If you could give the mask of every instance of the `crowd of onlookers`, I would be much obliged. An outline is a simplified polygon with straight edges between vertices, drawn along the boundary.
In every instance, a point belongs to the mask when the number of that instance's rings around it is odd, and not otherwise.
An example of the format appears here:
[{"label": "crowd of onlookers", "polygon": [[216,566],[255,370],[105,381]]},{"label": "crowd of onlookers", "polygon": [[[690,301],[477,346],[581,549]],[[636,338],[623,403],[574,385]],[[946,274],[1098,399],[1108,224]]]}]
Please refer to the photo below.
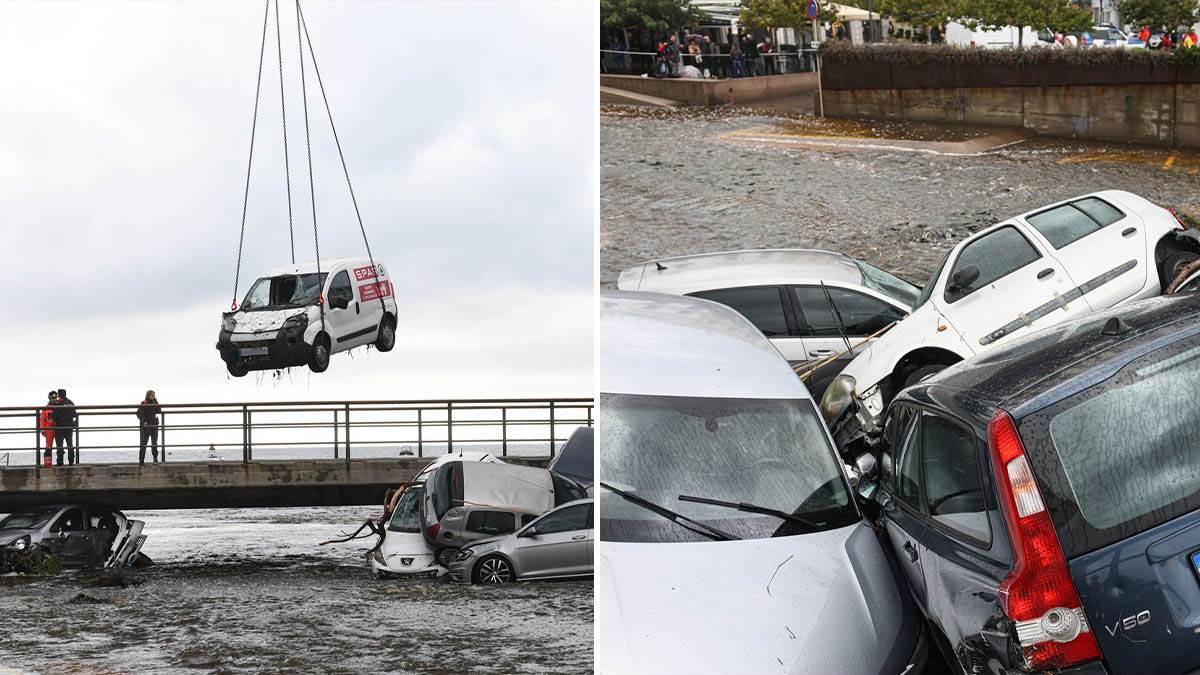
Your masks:
[{"label": "crowd of onlookers", "polygon": [[[79,416],[73,401],[67,397],[66,389],[59,389],[48,393],[46,406],[38,411],[38,430],[44,439],[43,464],[47,467],[52,466],[52,458],[58,466],[73,465],[79,462],[79,450],[77,446],[79,423]],[[159,419],[162,411],[154,391],[147,391],[145,397],[136,410],[140,441],[139,463],[144,465],[147,446],[151,449],[154,462],[165,461],[166,451],[164,447],[161,461],[158,445],[159,429]]]},{"label": "crowd of onlookers", "polygon": [[798,57],[795,50],[779,51],[768,36],[757,38],[749,32],[730,34],[727,44],[721,45],[706,34],[692,34],[685,32],[681,40],[675,33],[642,48],[653,51],[645,52],[630,48],[618,35],[610,36],[601,59],[604,72],[633,74],[638,71],[654,77],[737,78],[778,74],[789,69],[785,62],[789,58],[795,61]]}]

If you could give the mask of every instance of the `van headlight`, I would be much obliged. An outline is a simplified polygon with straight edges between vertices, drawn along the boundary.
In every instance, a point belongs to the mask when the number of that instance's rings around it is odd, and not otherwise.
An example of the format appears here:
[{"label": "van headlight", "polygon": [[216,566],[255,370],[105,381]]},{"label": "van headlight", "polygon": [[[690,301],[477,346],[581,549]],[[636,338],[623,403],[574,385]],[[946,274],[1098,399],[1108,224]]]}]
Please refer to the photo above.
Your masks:
[{"label": "van headlight", "polygon": [[282,326],[280,331],[287,333],[291,333],[302,334],[308,326],[308,318],[306,314],[298,314],[287,319]]},{"label": "van headlight", "polygon": [[224,318],[222,324],[222,330],[229,332],[235,332],[237,324],[236,319],[234,316],[231,315]]},{"label": "van headlight", "polygon": [[855,377],[839,373],[832,381],[824,393],[820,403],[820,409],[827,425],[831,424],[842,416],[851,404],[856,385]]}]

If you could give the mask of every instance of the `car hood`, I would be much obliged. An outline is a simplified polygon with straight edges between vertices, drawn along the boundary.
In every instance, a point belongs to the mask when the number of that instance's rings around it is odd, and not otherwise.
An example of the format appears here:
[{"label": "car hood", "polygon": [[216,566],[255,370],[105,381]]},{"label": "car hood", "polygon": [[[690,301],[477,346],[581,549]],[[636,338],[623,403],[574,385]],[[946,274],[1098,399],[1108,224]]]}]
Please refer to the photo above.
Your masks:
[{"label": "car hood", "polygon": [[278,310],[246,311],[240,311],[232,315],[236,322],[236,328],[235,332],[242,333],[260,332],[280,329],[285,321],[291,317],[303,314],[307,311],[306,306],[288,309]]},{"label": "car hood", "polygon": [[816,534],[728,542],[640,544],[601,542],[598,547],[596,581],[597,672],[642,673],[742,672],[747,673],[856,673],[902,671],[915,646],[919,629],[911,604],[903,600],[891,568],[873,531],[862,522],[845,528]]},{"label": "car hood", "polygon": [[32,535],[33,530],[23,529],[0,529],[0,546],[6,545],[25,535]]},{"label": "car hood", "polygon": [[380,552],[384,557],[429,555],[433,552],[420,532],[415,533],[388,531],[380,548]]},{"label": "car hood", "polygon": [[474,548],[483,545],[496,543],[508,538],[512,534],[506,534],[473,541],[468,545],[463,548]]}]

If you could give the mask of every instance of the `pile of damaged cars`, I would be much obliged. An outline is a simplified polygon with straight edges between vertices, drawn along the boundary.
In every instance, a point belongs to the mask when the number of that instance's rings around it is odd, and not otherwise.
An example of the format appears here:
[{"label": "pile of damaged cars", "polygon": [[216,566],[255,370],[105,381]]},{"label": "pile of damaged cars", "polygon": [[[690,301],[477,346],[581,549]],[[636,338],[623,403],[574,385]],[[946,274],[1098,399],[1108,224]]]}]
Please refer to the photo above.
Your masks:
[{"label": "pile of damaged cars", "polygon": [[[590,434],[579,429],[555,459],[573,458],[568,467],[588,474],[570,478],[554,470],[506,462],[492,454],[459,452],[442,456],[425,467],[412,482],[401,487],[390,499],[390,513],[381,529],[382,541],[369,556],[374,577],[438,577],[450,572],[452,580],[477,583],[502,583],[524,579],[590,576],[592,530],[588,489],[590,482]],[[582,441],[576,439],[587,439],[587,465],[577,458]],[[475,563],[486,558],[487,575],[475,569]],[[578,509],[568,507],[581,505],[587,518],[577,519]],[[478,553],[485,553],[473,561],[465,563]]]},{"label": "pile of damaged cars", "polygon": [[31,507],[8,515],[0,521],[0,573],[33,571],[30,566],[41,565],[47,557],[63,568],[117,569],[127,567],[144,567],[152,561],[140,551],[146,539],[143,522],[129,519],[119,511],[99,505],[68,504]]},{"label": "pile of damaged cars", "polygon": [[[601,312],[601,541],[597,544],[599,672],[915,672],[930,658],[938,672],[1196,672],[1200,667],[1200,414],[1194,400],[1200,373],[1200,271],[1200,238],[1168,211],[1126,192],[1109,191],[1066,200],[987,228],[952,248],[904,317],[882,334],[850,336],[832,298],[828,304],[853,356],[823,395],[818,417],[802,383],[780,379],[788,364],[749,306],[714,297],[745,315],[703,300],[677,297],[695,292],[605,294]],[[789,291],[788,276],[723,279],[724,289],[771,284],[792,322],[807,311]],[[639,285],[672,267],[666,262],[635,268]],[[806,429],[802,418],[816,415],[820,433]]]}]

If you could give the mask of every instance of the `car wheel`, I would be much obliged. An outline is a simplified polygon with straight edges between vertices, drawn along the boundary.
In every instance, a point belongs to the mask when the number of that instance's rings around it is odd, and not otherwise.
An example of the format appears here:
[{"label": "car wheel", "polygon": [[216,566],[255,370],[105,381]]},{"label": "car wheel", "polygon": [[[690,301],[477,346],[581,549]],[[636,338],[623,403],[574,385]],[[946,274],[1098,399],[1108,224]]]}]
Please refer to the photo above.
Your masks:
[{"label": "car wheel", "polygon": [[132,562],[130,567],[139,568],[145,568],[153,565],[152,559],[144,553],[139,552]]},{"label": "car wheel", "polygon": [[458,550],[453,548],[446,548],[438,551],[436,555],[436,561],[443,567],[448,568],[457,556]]},{"label": "car wheel", "polygon": [[483,559],[477,564],[473,581],[480,584],[503,584],[513,581],[514,575],[511,565],[507,560],[499,556],[492,556]]},{"label": "car wheel", "polygon": [[248,372],[248,368],[242,363],[238,361],[227,363],[227,369],[230,375],[240,378],[245,376]]},{"label": "car wheel", "polygon": [[1181,250],[1175,250],[1166,256],[1160,268],[1161,279],[1166,289],[1168,284],[1177,279],[1184,270],[1192,263],[1200,259],[1200,254],[1193,251]]},{"label": "car wheel", "polygon": [[383,352],[389,352],[394,348],[396,340],[396,325],[395,319],[388,316],[384,318],[375,346],[378,351]]},{"label": "car wheel", "polygon": [[309,363],[309,368],[316,373],[321,373],[326,371],[329,365],[330,357],[330,351],[329,338],[323,332],[316,337]]},{"label": "car wheel", "polygon": [[904,383],[904,387],[908,387],[923,381],[935,374],[948,367],[948,364],[928,364],[919,367],[908,374]]},{"label": "car wheel", "polygon": [[1187,285],[1191,291],[1195,283],[1188,283],[1195,281],[1197,273],[1200,273],[1200,258],[1183,266],[1169,284],[1165,287],[1164,294],[1173,294],[1179,292]]}]

